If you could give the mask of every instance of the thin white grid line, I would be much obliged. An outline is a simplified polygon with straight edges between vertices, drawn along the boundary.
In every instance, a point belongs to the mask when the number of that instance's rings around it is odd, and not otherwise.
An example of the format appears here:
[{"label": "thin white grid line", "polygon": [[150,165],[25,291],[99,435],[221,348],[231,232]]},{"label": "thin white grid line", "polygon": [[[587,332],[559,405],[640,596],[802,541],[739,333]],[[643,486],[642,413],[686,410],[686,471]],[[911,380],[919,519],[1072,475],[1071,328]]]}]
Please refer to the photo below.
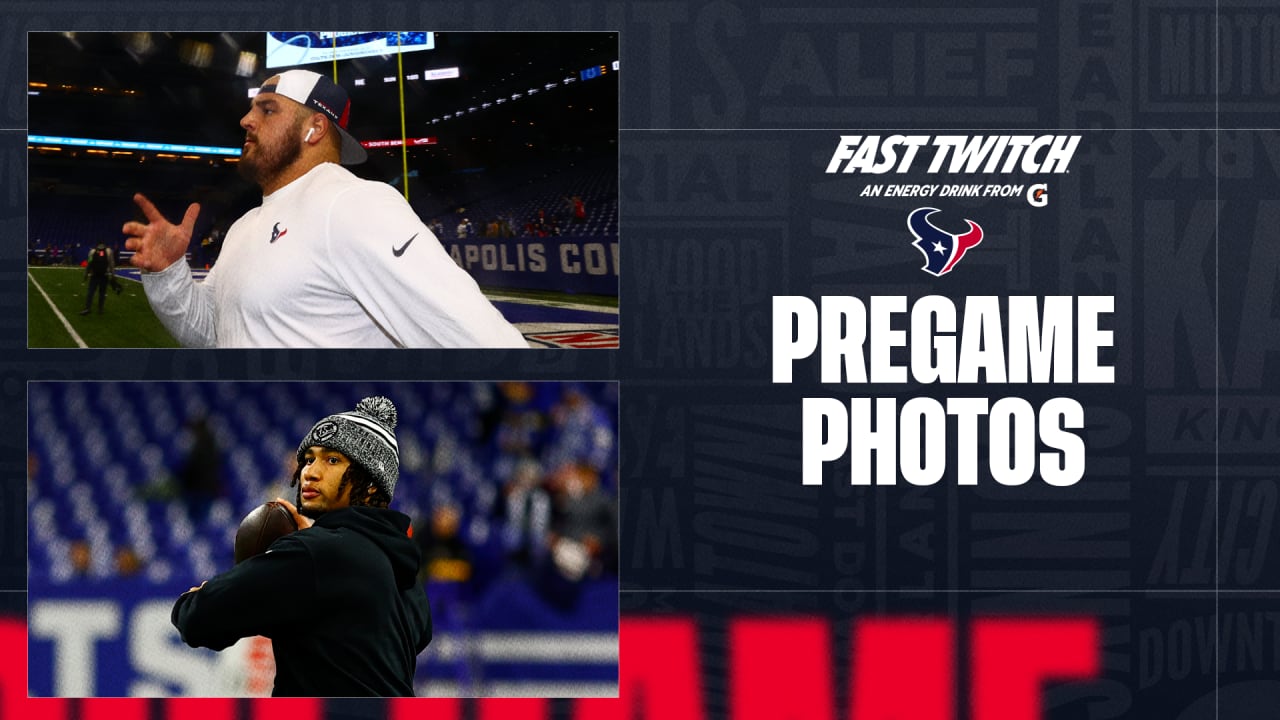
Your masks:
[{"label": "thin white grid line", "polygon": [[[782,127],[714,128],[684,127],[619,127],[618,132],[699,132],[722,133],[762,132],[840,132],[846,130],[904,133],[931,130],[960,133],[987,132],[1009,133],[1028,132],[1060,133],[1069,132],[1088,133],[1111,132],[1218,132],[1224,130],[1231,132],[1255,132],[1280,131],[1280,126],[1259,126],[1223,128],[1215,122],[1215,126],[1099,128],[1094,127],[1078,128],[1056,127],[1033,128],[1027,127],[965,127],[961,128],[927,127],[870,127],[851,124],[834,125],[829,127]],[[0,132],[31,132],[26,127],[0,127]]]},{"label": "thin white grid line", "polygon": [[[1011,594],[1160,595],[1239,595],[1246,596],[1280,594],[1280,588],[1220,589],[1166,588],[1135,589],[1091,588],[1013,588],[972,589],[859,589],[856,594],[908,595],[915,594]],[[618,591],[624,594],[744,594],[759,593],[805,595],[812,594],[848,594],[853,591],[847,589],[779,589],[741,588],[698,589],[688,588],[623,588]],[[30,591],[23,589],[0,589],[0,594],[25,594]]]},{"label": "thin white grid line", "polygon": [[[704,589],[690,588],[620,588],[618,592],[626,594],[739,594],[760,593],[805,595],[810,594],[896,594],[1052,594],[1171,595],[1182,594],[1219,595],[1223,594],[1248,596],[1280,594],[1280,588],[1206,589],[1185,588],[999,588],[899,589],[860,589],[856,591],[845,589],[725,588]],[[3,594],[28,593],[27,589],[0,589]]]},{"label": "thin white grid line", "polygon": [[[659,127],[648,128],[640,127],[620,127],[618,132],[700,132],[723,133],[762,132],[840,132],[846,130],[905,133],[932,130],[960,133],[987,132],[1009,133],[1028,132],[1062,133],[1067,132],[1092,133],[1105,132],[1192,132],[1196,131],[1213,132],[1224,130],[1231,132],[1253,132],[1280,131],[1280,126],[1267,126],[1223,128],[1219,126],[1101,128],[1084,128],[1049,127],[1043,128],[1013,127],[968,127],[962,128],[920,127],[911,128],[895,127],[869,127],[849,124],[826,127],[773,127],[733,128]],[[29,128],[17,127],[0,127],[0,132],[29,132]]]},{"label": "thin white grid line", "polygon": [[[1219,129],[1212,126],[1099,128],[1095,127],[1078,128],[1056,127],[1035,128],[1025,127],[944,127],[925,126],[915,127],[871,127],[852,124],[844,124],[827,127],[780,127],[720,128],[678,127],[620,127],[618,132],[698,132],[721,133],[756,132],[838,132],[850,130],[904,134],[933,130],[961,134],[980,132],[1015,133],[1028,133],[1032,132],[1051,133],[1148,132],[1162,131],[1181,132],[1213,132]],[[1280,127],[1263,127],[1232,127],[1225,130],[1237,132],[1278,131]]]},{"label": "thin white grid line", "polygon": [[[1219,49],[1219,32],[1214,32],[1214,136],[1215,158],[1214,191],[1215,275],[1214,337],[1215,344],[1214,409],[1215,449],[1214,472],[1214,517],[1215,521],[1214,568],[1214,611],[1215,631],[1214,654],[1214,698],[1215,720],[1220,719],[1221,627],[1220,601],[1221,597],[1220,559],[1221,555],[1220,506],[1220,389],[1221,381],[1220,364],[1221,360],[1220,323],[1220,245],[1222,234],[1220,228],[1220,199],[1219,194],[1221,149],[1220,144],[1220,93],[1221,53]],[[1220,0],[1215,0],[1214,28],[1221,27]]]},{"label": "thin white grid line", "polygon": [[1027,594],[1098,595],[1137,595],[1142,596],[1165,595],[1199,595],[1207,597],[1225,594],[1249,596],[1280,594],[1280,588],[1217,589],[1206,586],[1201,588],[1001,588],[891,589],[887,588],[873,589],[864,588],[855,590],[835,588],[803,589],[771,588],[622,588],[619,592],[623,594],[685,594],[700,595],[761,593],[791,595],[841,595],[856,594],[879,595],[904,595]]}]

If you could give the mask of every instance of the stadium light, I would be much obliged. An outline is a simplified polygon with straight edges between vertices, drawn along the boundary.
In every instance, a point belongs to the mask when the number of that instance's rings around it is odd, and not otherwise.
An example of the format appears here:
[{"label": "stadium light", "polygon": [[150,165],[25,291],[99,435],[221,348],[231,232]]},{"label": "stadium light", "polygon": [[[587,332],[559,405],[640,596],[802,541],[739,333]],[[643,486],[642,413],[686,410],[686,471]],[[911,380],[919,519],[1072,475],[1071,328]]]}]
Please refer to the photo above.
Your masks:
[{"label": "stadium light", "polygon": [[249,51],[240,52],[235,73],[237,76],[246,77],[251,77],[257,69],[258,57],[256,53]]},{"label": "stadium light", "polygon": [[157,152],[194,153],[209,155],[239,156],[242,148],[234,147],[208,146],[142,142],[38,135],[28,135],[28,143],[74,147],[103,148],[111,150],[136,150]]},{"label": "stadium light", "polygon": [[[593,79],[606,75],[610,70],[617,71],[620,63],[616,60],[611,63],[592,66],[581,71],[576,75],[568,75],[557,81],[550,81],[543,84],[541,88],[536,87],[530,88],[525,92],[512,93],[509,97],[502,97],[490,102],[481,103],[481,108],[487,108],[494,104],[503,104],[509,100],[513,101],[536,94],[542,91],[552,89],[562,85]],[[424,75],[425,80],[437,79],[431,75],[436,72],[444,72],[448,70],[457,70],[457,68],[450,68],[437,71],[428,70]],[[459,111],[455,113],[445,113],[444,118],[446,120],[464,115],[464,111]],[[474,107],[465,112],[475,112]],[[507,76],[513,77],[514,73]]]},{"label": "stadium light", "polygon": [[206,68],[210,66],[214,55],[214,47],[208,43],[194,40],[187,40],[182,42],[179,48],[179,58],[186,64],[199,68]]}]

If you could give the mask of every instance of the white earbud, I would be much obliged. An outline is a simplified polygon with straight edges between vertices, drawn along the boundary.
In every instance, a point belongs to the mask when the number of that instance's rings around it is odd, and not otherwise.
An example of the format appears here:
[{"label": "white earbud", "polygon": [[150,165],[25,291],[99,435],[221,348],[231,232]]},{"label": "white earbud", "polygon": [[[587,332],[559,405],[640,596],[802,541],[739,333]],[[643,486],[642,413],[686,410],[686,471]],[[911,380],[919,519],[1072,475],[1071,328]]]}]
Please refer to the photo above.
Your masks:
[{"label": "white earbud", "polygon": [[309,142],[311,138],[315,131],[315,127],[310,128],[304,138],[304,142]]}]

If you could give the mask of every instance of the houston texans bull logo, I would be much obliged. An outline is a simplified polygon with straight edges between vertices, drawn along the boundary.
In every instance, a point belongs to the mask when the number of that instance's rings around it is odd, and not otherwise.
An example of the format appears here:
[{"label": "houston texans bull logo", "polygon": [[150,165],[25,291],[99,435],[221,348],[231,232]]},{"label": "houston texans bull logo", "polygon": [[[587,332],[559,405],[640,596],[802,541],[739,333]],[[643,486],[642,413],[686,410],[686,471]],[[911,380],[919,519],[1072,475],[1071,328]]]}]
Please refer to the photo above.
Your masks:
[{"label": "houston texans bull logo", "polygon": [[948,273],[959,263],[967,251],[980,244],[983,238],[983,229],[971,220],[966,220],[970,230],[960,235],[945,232],[932,225],[928,219],[932,214],[939,212],[938,208],[924,207],[912,211],[908,219],[908,227],[916,238],[914,246],[924,254],[927,263],[920,269],[939,277]]}]

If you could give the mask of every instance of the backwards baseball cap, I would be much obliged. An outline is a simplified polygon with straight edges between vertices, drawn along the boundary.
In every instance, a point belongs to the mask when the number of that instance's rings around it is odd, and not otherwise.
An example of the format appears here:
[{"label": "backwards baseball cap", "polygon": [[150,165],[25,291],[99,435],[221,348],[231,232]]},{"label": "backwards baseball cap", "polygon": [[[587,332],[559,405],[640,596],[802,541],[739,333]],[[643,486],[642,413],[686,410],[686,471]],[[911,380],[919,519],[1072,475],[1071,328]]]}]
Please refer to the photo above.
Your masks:
[{"label": "backwards baseball cap", "polygon": [[308,70],[293,69],[283,72],[269,80],[260,87],[259,92],[271,92],[286,97],[327,116],[341,136],[340,163],[346,165],[363,163],[367,158],[367,151],[346,129],[349,120],[350,100],[345,90],[325,76]]},{"label": "backwards baseball cap", "polygon": [[362,399],[353,411],[331,415],[317,422],[302,441],[297,451],[297,461],[301,463],[308,448],[316,446],[337,450],[369,473],[375,485],[385,491],[388,497],[392,496],[398,479],[399,455],[395,431],[397,412],[393,403],[385,397],[375,396]]}]

